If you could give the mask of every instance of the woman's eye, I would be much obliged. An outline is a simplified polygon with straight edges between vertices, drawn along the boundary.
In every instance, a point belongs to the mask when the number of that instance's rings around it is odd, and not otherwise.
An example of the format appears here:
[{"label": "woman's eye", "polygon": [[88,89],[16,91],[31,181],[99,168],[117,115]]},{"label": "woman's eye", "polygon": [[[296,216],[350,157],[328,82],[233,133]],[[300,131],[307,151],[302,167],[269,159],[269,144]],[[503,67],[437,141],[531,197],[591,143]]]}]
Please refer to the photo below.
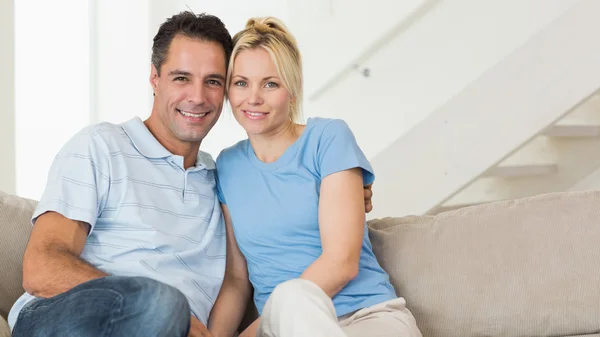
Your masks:
[{"label": "woman's eye", "polygon": [[278,84],[274,82],[269,82],[265,84],[265,87],[268,88],[277,88],[278,86]]},{"label": "woman's eye", "polygon": [[238,81],[234,83],[234,85],[240,87],[244,87],[246,86],[246,82],[244,81]]}]

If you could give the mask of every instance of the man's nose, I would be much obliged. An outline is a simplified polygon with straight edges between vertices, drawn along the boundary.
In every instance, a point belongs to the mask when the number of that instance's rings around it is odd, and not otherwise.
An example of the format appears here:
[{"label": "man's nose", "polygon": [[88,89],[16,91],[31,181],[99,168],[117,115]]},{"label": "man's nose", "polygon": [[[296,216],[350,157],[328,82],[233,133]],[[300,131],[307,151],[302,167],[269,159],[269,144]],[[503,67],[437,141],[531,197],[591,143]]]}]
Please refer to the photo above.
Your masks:
[{"label": "man's nose", "polygon": [[195,105],[200,105],[206,102],[206,94],[205,90],[206,90],[205,86],[203,84],[200,84],[196,85],[192,85],[191,92],[189,93],[188,100],[191,103]]}]

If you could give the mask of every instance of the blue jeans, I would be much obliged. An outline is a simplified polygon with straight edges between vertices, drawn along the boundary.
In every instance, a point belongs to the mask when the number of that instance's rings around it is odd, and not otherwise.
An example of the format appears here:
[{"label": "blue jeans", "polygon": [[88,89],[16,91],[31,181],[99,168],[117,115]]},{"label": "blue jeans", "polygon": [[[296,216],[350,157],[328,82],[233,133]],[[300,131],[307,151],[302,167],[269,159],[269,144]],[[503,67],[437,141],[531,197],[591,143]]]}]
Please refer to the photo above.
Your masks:
[{"label": "blue jeans", "polygon": [[112,336],[116,337],[151,336],[186,337],[189,331],[191,312],[187,299],[181,292],[172,287],[151,279],[142,277],[129,277],[109,276],[84,283],[66,292],[47,299],[35,299],[23,307],[13,329],[13,337],[41,337],[58,336],[63,337]]}]

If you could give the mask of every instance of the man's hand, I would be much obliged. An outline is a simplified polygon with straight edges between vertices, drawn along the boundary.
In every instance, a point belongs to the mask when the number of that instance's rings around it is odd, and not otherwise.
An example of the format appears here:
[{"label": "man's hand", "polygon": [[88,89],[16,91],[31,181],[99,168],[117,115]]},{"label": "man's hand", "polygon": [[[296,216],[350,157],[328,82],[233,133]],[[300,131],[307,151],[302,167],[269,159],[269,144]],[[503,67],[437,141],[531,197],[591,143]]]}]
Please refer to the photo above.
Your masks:
[{"label": "man's hand", "polygon": [[368,185],[364,186],[364,196],[365,212],[367,213],[371,212],[373,208],[372,199],[373,194],[372,189],[372,183]]},{"label": "man's hand", "polygon": [[188,337],[212,337],[212,335],[204,324],[201,323],[197,318],[192,315],[191,318],[190,325],[190,329],[188,333]]}]

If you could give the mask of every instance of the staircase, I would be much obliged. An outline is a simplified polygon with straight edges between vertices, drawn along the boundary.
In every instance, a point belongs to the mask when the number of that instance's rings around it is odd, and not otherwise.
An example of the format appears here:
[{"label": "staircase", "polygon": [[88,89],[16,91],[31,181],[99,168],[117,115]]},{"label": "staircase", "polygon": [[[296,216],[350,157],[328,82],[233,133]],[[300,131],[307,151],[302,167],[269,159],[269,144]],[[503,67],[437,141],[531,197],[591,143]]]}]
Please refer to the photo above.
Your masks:
[{"label": "staircase", "polygon": [[[375,169],[378,179],[375,185],[375,208],[370,217],[399,216],[410,214],[434,214],[448,210],[487,202],[523,197],[547,192],[568,190],[600,167],[600,123],[597,92],[600,87],[600,45],[589,42],[595,40],[600,24],[594,13],[600,12],[600,2],[593,0],[583,0],[571,3],[568,9],[550,21],[522,44],[472,80],[444,103],[405,130],[399,131],[397,138],[375,154],[367,153]],[[388,117],[389,121],[364,119],[342,116],[349,120],[360,142],[364,139],[383,139],[395,127],[400,130],[403,125]],[[394,98],[390,97],[390,102],[397,104],[411,99],[407,97]]]},{"label": "staircase", "polygon": [[[367,22],[355,11],[329,11],[330,27],[305,24],[303,16],[298,16],[299,43],[321,45],[320,52],[306,58],[307,82],[305,114],[345,119],[376,171],[374,209],[368,217],[401,216],[411,214],[432,214],[471,205],[581,187],[596,176],[600,183],[599,133],[600,44],[594,43],[600,30],[600,0],[532,0],[521,2],[482,2],[478,0],[444,1],[432,0],[410,1],[402,15],[394,15],[396,1],[375,0],[364,11],[385,10],[385,15],[366,16],[381,18],[380,22]],[[343,41],[344,50],[326,49],[333,41]],[[355,18],[341,18],[347,14]]]},{"label": "staircase", "polygon": [[503,158],[495,165],[454,193],[426,213],[435,214],[445,211],[488,202],[519,198],[545,193],[568,190],[578,182],[587,177],[600,167],[600,93],[597,92],[570,111],[562,118],[540,132]]}]

